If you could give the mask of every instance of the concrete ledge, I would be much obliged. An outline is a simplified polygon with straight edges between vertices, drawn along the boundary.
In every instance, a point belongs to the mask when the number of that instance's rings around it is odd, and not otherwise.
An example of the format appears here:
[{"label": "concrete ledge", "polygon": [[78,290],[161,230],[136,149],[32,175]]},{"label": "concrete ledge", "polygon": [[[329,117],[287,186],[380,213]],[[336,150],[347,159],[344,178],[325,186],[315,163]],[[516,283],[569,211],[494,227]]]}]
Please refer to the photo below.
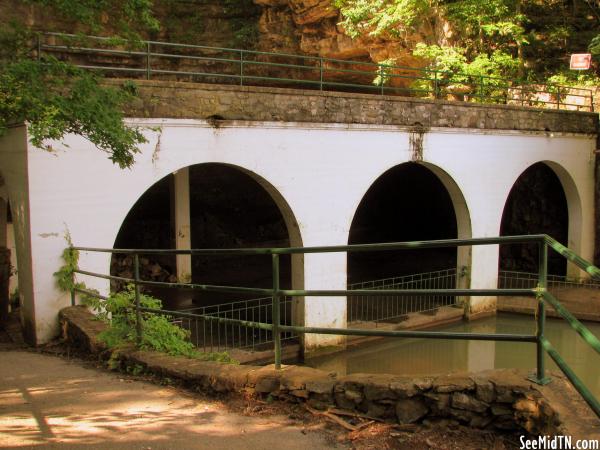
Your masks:
[{"label": "concrete ledge", "polygon": [[[242,392],[286,401],[303,402],[320,409],[336,407],[403,424],[417,423],[427,419],[452,421],[477,428],[490,428],[525,432],[536,435],[570,435],[576,438],[600,438],[600,422],[580,399],[562,377],[555,375],[552,384],[541,387],[528,381],[524,372],[516,370],[494,370],[477,373],[455,373],[442,376],[420,378],[382,374],[353,374],[343,377],[306,367],[286,366],[279,371],[270,366],[231,365],[193,360],[153,352],[124,349],[112,357],[120,359],[122,366],[137,365],[152,373],[179,379],[195,387],[214,392]],[[64,336],[67,342],[92,353],[102,352],[106,349],[97,341],[97,333],[105,327],[81,306],[62,309],[60,315]]]},{"label": "concrete ledge", "polygon": [[[600,322],[600,292],[598,289],[580,288],[555,288],[550,291],[575,317],[581,320]],[[537,299],[529,297],[503,297],[498,299],[498,311],[522,314],[535,315],[537,308]],[[554,317],[563,318],[554,309],[551,305],[546,304],[546,313],[548,317]]]},{"label": "concrete ledge", "polygon": [[[148,118],[174,118],[197,119],[221,118],[229,120],[364,124],[411,126],[418,124],[426,130],[432,127],[463,128],[493,130],[511,130],[548,133],[553,132],[598,134],[598,115],[593,113],[531,108],[508,105],[500,105],[421,99],[408,97],[390,96],[268,87],[208,84],[152,80],[137,80],[139,99],[130,106],[127,112],[131,117]],[[126,80],[108,78],[105,83],[111,85],[122,85]]]}]

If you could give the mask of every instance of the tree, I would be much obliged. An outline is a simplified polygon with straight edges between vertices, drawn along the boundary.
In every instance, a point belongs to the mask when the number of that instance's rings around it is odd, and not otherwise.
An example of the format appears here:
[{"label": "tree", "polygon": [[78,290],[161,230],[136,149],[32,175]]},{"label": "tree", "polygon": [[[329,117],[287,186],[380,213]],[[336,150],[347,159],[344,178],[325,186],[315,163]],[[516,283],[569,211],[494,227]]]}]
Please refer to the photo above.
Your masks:
[{"label": "tree", "polygon": [[[44,141],[48,139],[59,140],[66,134],[71,133],[82,135],[108,154],[110,159],[122,168],[132,166],[139,144],[146,141],[140,130],[126,126],[123,121],[122,107],[136,92],[129,83],[121,88],[103,86],[99,76],[52,57],[35,57],[33,50],[37,32],[20,21],[14,21],[5,25],[0,33],[0,135],[4,134],[11,124],[25,122],[29,124],[31,144],[44,149]],[[49,17],[59,17],[77,24],[81,33],[97,33],[106,29],[106,24],[111,24],[111,31],[130,39],[139,39],[139,33],[146,30],[156,30],[159,24],[152,14],[152,0],[27,0],[28,4],[40,9]]]},{"label": "tree", "polygon": [[452,70],[465,70],[469,75],[525,78],[541,82],[553,73],[563,73],[568,76],[575,77],[568,70],[568,55],[584,48],[590,43],[590,52],[600,55],[600,37],[596,37],[600,15],[589,15],[588,1],[576,0],[572,2],[525,0],[333,0],[340,9],[342,19],[341,24],[351,37],[363,36],[394,40],[399,39],[411,32],[417,35],[421,27],[428,25],[429,30],[444,30],[440,35],[418,45],[414,54],[425,59],[430,68],[452,65]]}]

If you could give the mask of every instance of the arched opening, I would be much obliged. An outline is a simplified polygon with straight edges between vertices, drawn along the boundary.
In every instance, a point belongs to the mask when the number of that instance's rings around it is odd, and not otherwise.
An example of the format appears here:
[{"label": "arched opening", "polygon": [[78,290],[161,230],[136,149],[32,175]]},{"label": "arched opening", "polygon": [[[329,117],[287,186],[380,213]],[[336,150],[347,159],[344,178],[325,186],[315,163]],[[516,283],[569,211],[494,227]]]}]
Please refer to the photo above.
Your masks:
[{"label": "arched opening", "polygon": [[[450,176],[437,167],[424,164],[405,163],[388,170],[375,181],[361,200],[354,217],[349,234],[349,244],[447,239],[471,237],[469,214],[462,194]],[[468,284],[467,277],[470,260],[470,249],[450,247],[434,249],[422,249],[380,252],[348,253],[348,283],[350,289],[380,287],[416,289],[421,288],[452,288]],[[395,322],[406,320],[409,314],[418,312],[436,315],[440,307],[457,304],[458,299],[451,297],[410,298],[404,297],[384,298],[348,297],[348,321],[384,321]]]},{"label": "arched opening", "polygon": [[[500,230],[500,236],[535,234],[548,234],[564,244],[569,246],[569,219],[570,213],[566,193],[560,178],[550,166],[542,162],[537,162],[524,171],[515,182],[509,193],[503,212]],[[518,245],[500,245],[500,264],[501,278],[520,274],[535,274],[538,270],[538,246],[534,244],[520,244]],[[566,275],[567,262],[564,258],[554,252],[549,252],[548,269],[549,274],[558,275]]]},{"label": "arched opening", "polygon": [[[176,248],[178,231],[177,216],[183,212],[189,225],[189,241],[179,248],[213,249],[302,246],[299,228],[289,206],[273,186],[256,174],[236,166],[213,163],[192,165],[163,178],[147,190],[130,210],[122,225],[115,242],[115,248],[165,249]],[[192,256],[188,263],[191,277],[182,280],[176,266],[182,262],[173,256],[160,256],[149,254],[140,257],[141,279],[171,282],[177,281],[216,285],[267,288],[272,287],[272,263],[270,255],[228,255]],[[248,295],[153,288],[150,292],[162,300],[165,307],[206,314],[257,321],[271,321],[271,299]],[[251,338],[253,344],[265,343],[264,335],[254,339],[249,330],[240,328],[219,330],[217,326],[203,323],[204,331],[197,331],[207,339],[206,333],[220,333],[220,342],[211,341],[210,348],[244,347]],[[280,282],[282,288],[303,288],[303,273],[302,258],[290,258],[288,254],[280,257]],[[133,258],[117,254],[111,261],[111,273],[123,276],[132,276]],[[286,299],[282,307],[283,323],[292,323],[292,299]],[[183,170],[187,171],[185,182],[187,186],[183,190],[175,179]],[[188,212],[178,209],[189,194]],[[193,334],[191,339],[201,339]]]}]

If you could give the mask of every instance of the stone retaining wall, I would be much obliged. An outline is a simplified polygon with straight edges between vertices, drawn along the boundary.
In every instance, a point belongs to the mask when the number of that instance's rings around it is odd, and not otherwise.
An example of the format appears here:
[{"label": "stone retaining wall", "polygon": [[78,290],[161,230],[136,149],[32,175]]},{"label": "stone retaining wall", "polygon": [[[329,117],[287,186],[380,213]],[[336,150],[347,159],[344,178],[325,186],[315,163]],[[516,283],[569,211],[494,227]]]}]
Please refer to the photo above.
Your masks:
[{"label": "stone retaining wall", "polygon": [[[426,130],[432,127],[467,128],[493,130],[508,130],[597,134],[598,128],[598,114],[591,113],[529,108],[506,105],[493,105],[420,99],[403,97],[262,87],[218,85],[150,80],[136,80],[139,99],[129,106],[128,115],[141,118],[165,118],[268,121],[417,126]],[[105,84],[121,85],[125,80],[105,80]]]},{"label": "stone retaining wall", "polygon": [[[431,377],[414,377],[374,374],[355,374],[339,377],[335,374],[300,366],[285,366],[280,371],[271,366],[232,365],[186,359],[153,352],[130,350],[121,350],[119,357],[124,367],[133,365],[158,375],[178,379],[203,390],[217,392],[240,392],[282,400],[307,403],[315,408],[326,409],[332,406],[403,424],[417,423],[425,421],[441,420],[463,424],[478,428],[494,428],[502,430],[519,430],[533,434],[565,434],[560,416],[544,395],[543,389],[526,380],[526,373],[516,370],[494,370],[472,374],[465,373]],[[83,306],[64,308],[60,313],[64,339],[71,344],[93,353],[110,353],[95,337],[104,327]]]}]

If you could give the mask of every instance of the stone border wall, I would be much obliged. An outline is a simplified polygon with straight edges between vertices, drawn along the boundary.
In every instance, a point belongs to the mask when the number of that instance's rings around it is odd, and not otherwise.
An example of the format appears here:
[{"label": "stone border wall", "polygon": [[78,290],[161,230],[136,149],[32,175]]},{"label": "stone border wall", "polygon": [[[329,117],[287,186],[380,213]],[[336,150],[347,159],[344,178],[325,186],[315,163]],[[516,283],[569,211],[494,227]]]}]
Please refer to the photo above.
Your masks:
[{"label": "stone border wall", "polygon": [[[264,87],[206,84],[151,80],[135,80],[140,98],[129,106],[128,115],[141,118],[165,118],[299,122],[379,125],[418,126],[420,131],[435,127],[462,128],[494,130],[513,130],[531,132],[556,132],[590,134],[598,134],[598,114],[560,110],[528,108],[509,105],[482,104],[421,99],[404,97]],[[104,83],[111,85],[122,85],[126,80],[108,79]]]},{"label": "stone border wall", "polygon": [[[180,380],[205,391],[221,393],[234,392],[270,397],[274,399],[297,402],[304,402],[317,409],[336,407],[403,424],[417,423],[433,419],[443,419],[478,428],[493,428],[503,430],[517,430],[533,434],[554,435],[567,433],[562,424],[561,417],[545,396],[541,388],[526,380],[526,373],[516,370],[493,370],[472,374],[454,374],[432,377],[412,377],[376,374],[354,374],[341,377],[312,368],[290,365],[276,371],[273,366],[233,365],[187,359],[154,352],[124,349],[117,355],[123,367],[134,366],[155,374]],[[84,351],[109,357],[111,353],[97,338],[97,334],[105,328],[84,306],[61,309],[60,316],[64,340]]]}]

